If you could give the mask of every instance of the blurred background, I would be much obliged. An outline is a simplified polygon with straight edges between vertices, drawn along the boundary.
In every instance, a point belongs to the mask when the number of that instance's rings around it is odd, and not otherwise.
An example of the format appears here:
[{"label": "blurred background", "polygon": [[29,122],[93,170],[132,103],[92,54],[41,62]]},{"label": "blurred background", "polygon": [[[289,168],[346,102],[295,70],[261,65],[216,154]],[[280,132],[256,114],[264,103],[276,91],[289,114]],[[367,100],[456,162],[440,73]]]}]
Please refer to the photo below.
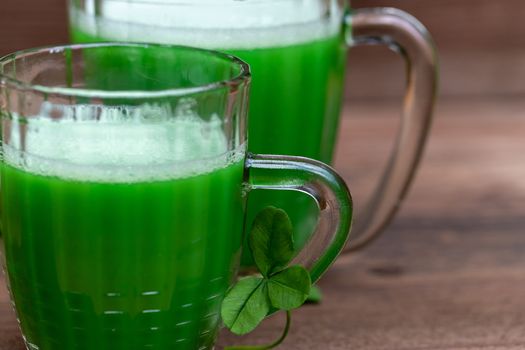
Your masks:
[{"label": "blurred background", "polygon": [[[312,333],[330,349],[411,349],[522,349],[525,339],[522,327],[525,316],[525,303],[520,292],[525,289],[522,270],[525,265],[525,211],[525,167],[523,163],[525,126],[525,20],[525,0],[353,0],[352,7],[391,6],[405,10],[423,22],[435,39],[440,54],[440,89],[433,127],[422,163],[410,192],[397,216],[381,237],[365,250],[352,256],[348,264],[337,264],[328,275],[323,285],[328,297],[320,310],[306,308],[294,328],[307,330],[307,334],[293,333],[287,349],[306,349]],[[351,187],[359,213],[382,168],[397,131],[405,81],[405,65],[401,58],[384,47],[359,47],[349,51],[345,104],[339,138],[348,141],[351,147],[338,147],[335,165]],[[0,6],[0,55],[20,49],[68,41],[65,0],[2,0]],[[260,331],[260,338],[271,337],[281,328],[278,320]],[[0,316],[0,330],[14,327],[12,319],[4,320]]]},{"label": "blurred background", "polygon": [[[399,8],[409,12],[422,21],[432,33],[439,48],[441,59],[441,97],[470,98],[489,96],[515,96],[523,92],[523,77],[525,73],[525,65],[519,63],[525,58],[524,40],[518,33],[525,31],[525,24],[522,19],[525,9],[525,2],[518,0],[440,0],[432,1],[410,0],[352,0],[353,8],[376,6],[390,6]],[[68,40],[67,27],[67,16],[65,0],[2,0],[0,11],[0,54],[4,54],[20,49],[55,43],[63,43]],[[354,64],[349,74],[348,97],[356,99],[371,99],[399,97],[403,86],[403,66],[401,60],[384,48],[361,48],[351,51],[349,59]]]}]

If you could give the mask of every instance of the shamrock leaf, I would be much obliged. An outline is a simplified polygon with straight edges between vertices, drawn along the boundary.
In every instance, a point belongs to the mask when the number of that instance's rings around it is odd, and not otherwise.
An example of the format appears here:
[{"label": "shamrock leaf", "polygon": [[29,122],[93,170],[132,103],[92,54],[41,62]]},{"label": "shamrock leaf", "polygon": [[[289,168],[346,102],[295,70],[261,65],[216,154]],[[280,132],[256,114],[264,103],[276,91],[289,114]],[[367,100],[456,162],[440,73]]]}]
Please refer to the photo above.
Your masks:
[{"label": "shamrock leaf", "polygon": [[234,333],[240,335],[248,333],[258,326],[261,321],[266,317],[270,309],[270,303],[268,297],[267,285],[265,279],[254,277],[249,277],[240,280],[226,295],[222,305],[221,316],[226,326]]},{"label": "shamrock leaf", "polygon": [[311,280],[308,271],[301,266],[297,265],[288,268],[272,276],[268,282],[268,295],[273,307],[283,310],[291,310],[299,307],[304,303],[308,296],[311,288]]},{"label": "shamrock leaf", "polygon": [[240,346],[226,347],[225,350],[264,350],[273,349],[283,342],[287,335],[291,324],[291,309],[297,308],[302,305],[310,293],[311,287],[311,279],[308,271],[299,265],[286,268],[294,254],[291,222],[287,214],[282,210],[272,207],[268,207],[260,212],[254,221],[249,241],[249,245],[257,267],[263,277],[249,277],[241,279],[227,293],[222,305],[221,316],[225,325],[234,333],[240,335],[250,332],[262,321],[271,310],[286,310],[286,325],[280,338],[271,344],[258,346]]},{"label": "shamrock leaf", "polygon": [[271,274],[285,267],[293,257],[294,251],[293,247],[292,224],[287,214],[283,210],[272,207],[267,207],[258,214],[254,221],[249,241],[249,245],[256,265],[263,276],[267,277]]}]

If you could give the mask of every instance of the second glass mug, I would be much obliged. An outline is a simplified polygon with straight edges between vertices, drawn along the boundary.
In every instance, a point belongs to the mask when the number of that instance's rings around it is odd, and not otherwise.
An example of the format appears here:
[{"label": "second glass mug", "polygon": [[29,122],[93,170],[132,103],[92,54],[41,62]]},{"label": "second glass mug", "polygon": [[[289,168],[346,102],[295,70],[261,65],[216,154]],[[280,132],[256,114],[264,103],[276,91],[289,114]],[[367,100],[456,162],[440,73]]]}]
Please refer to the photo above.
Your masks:
[{"label": "second glass mug", "polygon": [[[420,159],[430,125],[436,87],[436,52],[430,36],[422,24],[406,13],[396,9],[382,8],[351,10],[347,1],[327,0],[256,0],[250,1],[218,0],[69,0],[71,37],[76,42],[119,41],[154,42],[195,46],[226,51],[239,57],[251,64],[253,75],[249,125],[250,151],[258,153],[273,153],[306,156],[330,164],[333,156],[342,97],[347,47],[366,44],[384,44],[401,54],[406,59],[408,80],[400,130],[389,161],[383,175],[369,201],[365,212],[358,216],[352,237],[346,248],[346,252],[358,249],[373,239],[394,215],[407,191]],[[283,208],[289,213],[294,224],[296,240],[300,246],[307,241],[315,225],[318,210],[313,202],[304,195],[289,193],[268,193],[260,191],[252,194],[248,203],[252,213],[271,203]],[[245,256],[244,264],[249,265],[251,260]]]},{"label": "second glass mug", "polygon": [[321,208],[320,229],[293,261],[309,269],[313,281],[317,280],[334,260],[345,244],[351,223],[352,205],[346,185],[334,171],[318,161],[288,156],[253,155],[247,153],[246,119],[250,79],[249,66],[236,58],[215,52],[182,47],[135,44],[97,44],[44,48],[19,52],[0,59],[1,180],[0,203],[1,230],[0,255],[27,348],[33,350],[212,349],[220,323],[219,311],[223,297],[238,271],[245,218],[245,200],[253,189],[302,191],[312,196]]}]

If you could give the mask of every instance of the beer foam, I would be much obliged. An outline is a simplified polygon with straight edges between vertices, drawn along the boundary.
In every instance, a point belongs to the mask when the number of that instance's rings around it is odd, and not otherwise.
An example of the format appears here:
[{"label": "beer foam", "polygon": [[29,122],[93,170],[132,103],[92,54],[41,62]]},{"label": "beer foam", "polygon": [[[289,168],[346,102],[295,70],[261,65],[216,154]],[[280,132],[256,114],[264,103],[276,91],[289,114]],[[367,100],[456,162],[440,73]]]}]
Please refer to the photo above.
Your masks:
[{"label": "beer foam", "polygon": [[[228,150],[228,142],[223,130],[223,123],[218,116],[214,116],[207,121],[192,113],[167,113],[166,107],[146,105],[137,107],[121,106],[115,107],[84,105],[68,106],[44,103],[38,117],[27,118],[28,122],[24,123],[21,118],[12,117],[9,135],[3,145],[2,149],[5,162],[29,172],[46,176],[54,176],[71,180],[122,183],[165,180],[194,176],[212,171],[242,160],[244,153],[243,144],[233,150]],[[53,118],[57,113],[61,114],[60,119]]]},{"label": "beer foam", "polygon": [[222,0],[193,0],[189,1],[157,0],[124,1],[114,0],[102,1],[97,7],[94,0],[87,0],[83,10],[77,9],[74,5],[70,6],[70,17],[73,27],[88,34],[109,40],[120,41],[149,42],[195,46],[211,49],[244,49],[285,46],[319,39],[334,35],[340,30],[342,12],[336,1],[330,1],[330,5],[323,1],[315,0],[288,0],[244,1]]}]

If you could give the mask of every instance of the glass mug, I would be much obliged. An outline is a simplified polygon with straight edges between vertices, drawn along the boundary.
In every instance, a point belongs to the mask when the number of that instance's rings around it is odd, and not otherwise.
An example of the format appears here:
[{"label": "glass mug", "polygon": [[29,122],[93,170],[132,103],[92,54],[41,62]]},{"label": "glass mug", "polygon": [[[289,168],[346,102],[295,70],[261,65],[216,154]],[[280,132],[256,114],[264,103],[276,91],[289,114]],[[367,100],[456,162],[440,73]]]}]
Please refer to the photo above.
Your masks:
[{"label": "glass mug", "polygon": [[[347,1],[327,0],[258,0],[248,1],[226,0],[69,0],[71,37],[76,42],[119,41],[152,42],[190,45],[229,52],[248,62],[252,69],[253,79],[250,103],[250,152],[298,155],[313,158],[329,164],[332,163],[342,96],[347,47],[365,44],[384,44],[394,49],[406,59],[408,82],[400,132],[384,174],[368,204],[367,210],[359,216],[352,237],[346,249],[350,251],[357,249],[373,239],[392,217],[406,193],[419,161],[430,124],[436,86],[436,53],[430,36],[422,24],[411,16],[399,10],[384,8],[350,10]],[[289,212],[294,223],[296,240],[300,244],[306,242],[317,220],[317,207],[308,197],[294,193],[253,192],[249,204],[252,214],[271,203],[276,204]]]},{"label": "glass mug", "polygon": [[95,44],[45,48],[19,52],[0,59],[1,163],[0,220],[3,237],[2,254],[11,294],[27,347],[43,350],[86,349],[212,349],[220,322],[219,311],[223,297],[238,271],[246,210],[246,196],[254,189],[289,190],[307,193],[315,199],[321,209],[320,229],[294,260],[309,269],[313,280],[317,280],[344,247],[350,227],[352,208],[349,192],[341,178],[327,166],[315,160],[288,156],[256,155],[247,152],[246,117],[251,76],[248,65],[233,57],[215,52],[184,47],[138,44]]}]

